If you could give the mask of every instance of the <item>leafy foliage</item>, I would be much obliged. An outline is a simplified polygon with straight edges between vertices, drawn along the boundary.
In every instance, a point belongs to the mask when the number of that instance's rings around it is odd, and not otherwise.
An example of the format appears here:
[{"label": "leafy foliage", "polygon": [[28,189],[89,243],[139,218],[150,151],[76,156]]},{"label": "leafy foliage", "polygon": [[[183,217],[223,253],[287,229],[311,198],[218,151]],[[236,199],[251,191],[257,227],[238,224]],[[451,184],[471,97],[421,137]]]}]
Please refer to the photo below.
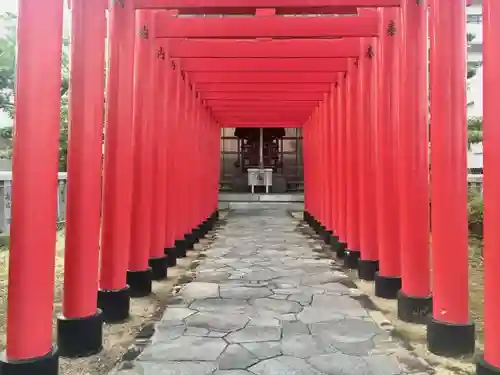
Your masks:
[{"label": "leafy foliage", "polygon": [[481,143],[483,139],[483,118],[481,117],[470,117],[468,120],[468,143],[470,148],[471,144],[477,143]]},{"label": "leafy foliage", "polygon": [[484,206],[483,201],[483,195],[479,189],[471,187],[473,188],[469,188],[468,197],[468,216],[469,228],[472,234],[477,236],[482,237],[483,220],[483,210]]},{"label": "leafy foliage", "polygon": [[[7,113],[13,119],[15,108],[14,103],[16,64],[16,28],[17,16],[11,13],[6,13],[0,16],[0,25],[4,26],[5,32],[0,37],[0,109]],[[69,77],[69,59],[68,54],[69,40],[64,38],[63,42],[62,66],[61,97],[60,134],[59,166],[61,171],[65,171],[67,164],[68,123],[68,101]],[[13,132],[12,127],[0,128],[0,137],[12,141]],[[8,150],[6,157],[11,157],[11,150]]]},{"label": "leafy foliage", "polygon": [[[482,117],[472,117],[468,119],[468,143],[469,147],[475,143],[481,143],[483,139],[483,128],[482,126],[483,122]],[[468,63],[467,70],[467,79],[471,79],[476,75],[478,67],[480,66],[480,63]],[[470,45],[475,38],[475,35],[468,33],[467,36],[467,44]],[[472,106],[475,102],[470,102],[467,106]]]}]

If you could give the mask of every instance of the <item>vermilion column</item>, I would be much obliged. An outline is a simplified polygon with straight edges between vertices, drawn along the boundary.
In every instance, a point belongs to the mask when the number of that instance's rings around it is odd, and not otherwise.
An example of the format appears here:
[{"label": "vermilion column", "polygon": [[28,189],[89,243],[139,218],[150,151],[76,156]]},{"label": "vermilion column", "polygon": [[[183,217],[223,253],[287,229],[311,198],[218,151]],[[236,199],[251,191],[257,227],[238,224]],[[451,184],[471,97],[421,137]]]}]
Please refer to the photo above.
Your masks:
[{"label": "vermilion column", "polygon": [[429,230],[429,165],[428,127],[429,119],[428,113],[427,58],[428,49],[427,22],[428,3],[424,0],[418,3],[408,0],[403,3],[402,12],[402,29],[403,35],[402,52],[403,58],[401,82],[403,88],[400,114],[402,126],[400,127],[399,148],[400,215],[402,288],[398,297],[398,317],[404,321],[423,323],[431,312],[432,302],[430,295]]},{"label": "vermilion column", "polygon": [[119,3],[114,3],[110,10],[109,31],[109,67],[107,75],[106,116],[104,160],[103,202],[102,215],[100,281],[100,289],[98,295],[98,305],[103,311],[105,321],[118,322],[127,319],[129,315],[130,292],[126,282],[130,244],[132,180],[132,122],[134,46],[134,11],[130,0],[124,0],[123,6]]},{"label": "vermilion column", "polygon": [[378,297],[395,299],[401,286],[399,215],[399,192],[397,175],[399,119],[400,37],[400,8],[384,8],[379,10],[381,19],[380,27],[379,64],[379,114],[376,133],[377,151],[376,159],[377,167],[376,191],[377,195],[377,230],[379,261],[379,271],[375,280],[375,293]]},{"label": "vermilion column", "polygon": [[500,2],[493,0],[483,1],[483,41],[484,51],[483,80],[484,90],[483,109],[484,113],[483,122],[484,191],[484,247],[485,281],[485,337],[484,356],[477,365],[477,375],[491,375],[500,373],[500,325],[498,321],[500,314],[500,305],[497,298],[499,282],[499,271],[500,259],[498,251],[500,247],[500,234],[497,226],[500,221],[500,172],[497,164],[500,159],[500,129],[497,122],[500,117],[500,109],[497,98],[497,93],[500,86],[500,72],[498,68],[500,61],[500,50],[498,44],[500,33]]},{"label": "vermilion column", "polygon": [[183,229],[183,235],[187,250],[192,249],[194,244],[193,238],[191,234],[193,217],[194,203],[192,199],[193,189],[193,179],[192,162],[193,158],[192,153],[197,152],[191,149],[192,145],[190,140],[195,136],[193,133],[193,118],[194,111],[192,90],[191,85],[188,81],[187,75],[184,75],[184,87],[183,94],[184,104],[182,128],[182,136],[181,140],[182,150],[182,169],[181,167],[183,192],[185,196],[183,208],[184,212]]},{"label": "vermilion column", "polygon": [[167,275],[167,258],[164,244],[166,220],[166,172],[166,157],[167,153],[165,144],[167,136],[167,118],[168,92],[169,76],[168,78],[169,63],[167,55],[167,49],[168,43],[163,39],[156,39],[154,43],[154,55],[153,86],[154,107],[152,110],[153,120],[152,124],[153,128],[152,151],[152,193],[151,230],[151,236],[149,256],[149,265],[152,270],[152,276],[153,280],[159,280],[164,279]]},{"label": "vermilion column", "polygon": [[446,355],[459,355],[473,353],[475,345],[475,331],[469,317],[467,191],[467,151],[466,48],[466,7],[465,0],[458,1],[440,0],[431,2],[432,11],[433,39],[431,58],[432,70],[431,93],[431,141],[432,247],[433,319],[428,326],[427,337],[429,350],[435,354]]},{"label": "vermilion column", "polygon": [[336,183],[338,218],[337,222],[339,242],[337,246],[336,253],[337,258],[343,258],[347,247],[347,204],[346,200],[347,194],[346,170],[347,172],[346,161],[346,122],[347,94],[346,87],[347,77],[347,73],[338,73],[337,102],[336,150],[337,161],[336,165],[338,178]]},{"label": "vermilion column", "polygon": [[378,96],[377,91],[377,77],[378,71],[376,51],[377,51],[377,38],[362,38],[360,45],[359,85],[360,97],[359,107],[361,127],[359,137],[360,167],[359,172],[360,200],[360,236],[361,258],[358,264],[358,274],[360,279],[373,281],[378,270],[377,213],[375,184],[376,178],[375,162],[376,148],[375,139],[377,123]]},{"label": "vermilion column", "polygon": [[185,201],[186,197],[184,188],[185,184],[185,174],[182,168],[185,168],[184,159],[185,147],[184,143],[185,129],[186,98],[184,77],[180,70],[179,64],[176,64],[176,74],[177,80],[175,122],[175,129],[173,137],[173,155],[175,155],[175,160],[173,160],[173,173],[171,183],[175,192],[174,211],[176,215],[175,228],[175,243],[178,257],[186,257],[187,253],[187,244],[184,237],[186,226],[186,214]]},{"label": "vermilion column", "polygon": [[331,85],[328,101],[329,110],[328,125],[330,129],[329,150],[329,158],[330,162],[329,167],[329,181],[331,192],[331,210],[332,232],[329,239],[329,243],[335,250],[338,245],[338,215],[337,186],[338,172],[336,168],[337,164],[336,146],[337,138],[337,110],[336,106],[337,102],[336,96],[337,94],[336,89],[337,81]]},{"label": "vermilion column", "polygon": [[[58,374],[58,360],[52,348],[52,323],[54,280],[54,263],[56,236],[57,179],[60,97],[63,2],[59,1],[34,2],[27,0],[20,0],[19,5],[19,17],[16,86],[16,107],[13,166],[12,221],[9,267],[6,356],[0,364],[0,371],[7,373],[33,373]],[[35,313],[36,325],[32,322]]]},{"label": "vermilion column", "polygon": [[325,205],[326,207],[325,212],[326,230],[323,239],[328,245],[334,230],[332,212],[332,186],[331,182],[332,168],[332,149],[331,145],[332,136],[330,116],[331,116],[331,107],[330,94],[328,93],[324,95],[323,106],[323,115],[322,113],[324,133],[323,139],[324,151],[324,170],[327,176],[324,176],[325,194]]},{"label": "vermilion column", "polygon": [[347,85],[346,139],[346,162],[347,206],[346,226],[347,232],[347,245],[346,256],[344,260],[345,267],[352,268],[357,268],[360,256],[359,219],[360,221],[359,208],[359,147],[358,142],[359,132],[359,97],[358,93],[359,67],[359,60],[351,58],[349,61]]},{"label": "vermilion column", "polygon": [[97,309],[97,302],[101,211],[102,152],[104,92],[104,54],[106,31],[105,9],[102,2],[98,0],[87,1],[75,0],[72,4],[72,23],[70,93],[67,200],[66,207],[66,237],[64,265],[63,311],[58,320],[58,332],[57,337],[60,354],[71,357],[91,356],[102,349],[102,314]]},{"label": "vermilion column", "polygon": [[317,130],[316,132],[318,160],[317,165],[318,169],[318,185],[320,189],[319,195],[320,203],[320,219],[321,225],[319,233],[323,239],[327,230],[327,224],[328,219],[327,216],[328,205],[327,188],[326,178],[319,178],[320,173],[326,170],[326,152],[325,141],[326,133],[324,117],[324,109],[325,105],[324,100],[318,106],[316,114],[316,124]]},{"label": "vermilion column", "polygon": [[309,121],[304,124],[303,131],[303,159],[304,181],[304,221],[311,225],[313,217],[312,216],[311,197],[310,166],[309,159],[310,155],[309,144],[309,133],[308,129],[309,125]]},{"label": "vermilion column", "polygon": [[152,273],[149,267],[149,255],[151,240],[151,215],[152,203],[151,199],[152,187],[152,145],[153,139],[152,106],[154,102],[152,86],[152,74],[154,63],[152,52],[154,51],[154,39],[153,31],[154,25],[152,12],[147,10],[138,10],[135,14],[135,28],[136,32],[135,41],[134,64],[133,123],[133,176],[131,217],[129,265],[127,275],[127,283],[130,287],[131,297],[143,297],[149,295],[152,290]]},{"label": "vermilion column", "polygon": [[176,266],[178,252],[175,245],[176,225],[175,213],[176,189],[174,182],[175,170],[174,172],[175,144],[176,114],[177,108],[177,78],[174,69],[174,63],[168,59],[166,70],[167,82],[164,106],[166,127],[166,135],[163,141],[163,147],[166,153],[165,157],[166,169],[165,175],[166,181],[165,194],[166,198],[164,207],[165,213],[165,235],[164,242],[165,250],[168,260],[167,262],[170,268]]}]

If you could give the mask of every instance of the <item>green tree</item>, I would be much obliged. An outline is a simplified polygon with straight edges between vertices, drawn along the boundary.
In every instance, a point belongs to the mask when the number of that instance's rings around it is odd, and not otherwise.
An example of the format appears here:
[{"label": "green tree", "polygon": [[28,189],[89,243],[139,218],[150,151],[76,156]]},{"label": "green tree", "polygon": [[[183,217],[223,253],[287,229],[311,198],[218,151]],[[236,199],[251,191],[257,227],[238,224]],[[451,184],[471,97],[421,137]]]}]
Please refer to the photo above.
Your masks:
[{"label": "green tree", "polygon": [[[4,34],[0,36],[0,109],[7,113],[12,118],[14,117],[15,105],[14,107],[16,55],[16,26],[17,18],[15,14],[10,13],[6,13],[0,16],[0,25],[4,26]],[[59,159],[60,171],[66,171],[67,163],[68,121],[68,100],[69,78],[69,60],[68,56],[69,44],[69,39],[64,38],[63,42],[61,92],[60,140],[60,146]],[[12,141],[12,127],[7,127],[0,130],[0,137]],[[11,151],[10,149],[5,156],[10,157]]]},{"label": "green tree", "polygon": [[[468,120],[468,143],[469,147],[475,143],[481,143],[483,139],[483,121],[482,117],[470,117]],[[481,63],[468,63],[467,68],[467,80],[476,76],[477,70]],[[467,36],[467,42],[469,47],[475,37],[475,35],[468,33]],[[475,103],[472,101],[467,103],[468,107],[472,106]]]}]

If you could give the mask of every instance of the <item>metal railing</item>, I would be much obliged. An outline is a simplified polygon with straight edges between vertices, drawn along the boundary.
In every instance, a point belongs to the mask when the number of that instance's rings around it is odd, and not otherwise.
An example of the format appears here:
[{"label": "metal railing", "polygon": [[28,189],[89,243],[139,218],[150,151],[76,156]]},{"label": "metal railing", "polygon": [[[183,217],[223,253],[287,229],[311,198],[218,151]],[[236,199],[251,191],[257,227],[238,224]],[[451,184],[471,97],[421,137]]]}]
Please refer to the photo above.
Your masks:
[{"label": "metal railing", "polygon": [[[11,222],[12,190],[12,171],[4,171],[0,173],[0,234],[9,234]],[[59,182],[57,192],[58,199],[57,216],[57,222],[65,222],[66,202],[66,189],[67,173],[59,173],[58,176]],[[39,198],[43,200],[43,197]]]}]

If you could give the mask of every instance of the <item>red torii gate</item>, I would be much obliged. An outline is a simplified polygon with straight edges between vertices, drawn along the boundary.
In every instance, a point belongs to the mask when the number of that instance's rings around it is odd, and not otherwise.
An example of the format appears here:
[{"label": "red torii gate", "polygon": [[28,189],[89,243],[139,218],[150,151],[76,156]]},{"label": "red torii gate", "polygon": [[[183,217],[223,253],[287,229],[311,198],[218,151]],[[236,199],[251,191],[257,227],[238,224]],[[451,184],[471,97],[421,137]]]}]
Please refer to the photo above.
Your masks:
[{"label": "red torii gate", "polygon": [[[465,134],[465,1],[431,0],[431,108],[433,123],[431,135],[432,153],[432,299],[429,264],[429,208],[426,1],[382,0],[120,0],[109,9],[110,64],[107,80],[102,224],[100,209],[101,194],[102,110],[104,99],[104,45],[107,3],[102,0],[72,0],[73,21],[71,83],[71,135],[69,152],[67,228],[63,316],[59,319],[58,340],[60,355],[85,356],[101,350],[102,321],[117,322],[129,317],[129,297],[149,294],[152,278],[165,278],[167,268],[212,227],[217,217],[220,126],[304,126],[306,219],[345,259],[345,266],[358,268],[360,278],[374,281],[377,296],[398,299],[399,318],[418,323],[432,312],[433,319],[428,325],[428,349],[439,355],[462,355],[474,351],[474,327],[468,309]],[[58,352],[52,348],[52,311],[55,228],[62,6],[57,0],[20,1],[13,202],[6,359],[0,363],[0,374],[58,374]],[[494,164],[500,157],[500,132],[494,123],[500,114],[493,95],[500,82],[498,67],[500,55],[494,41],[500,37],[500,3],[485,0],[485,177],[486,341],[484,358],[478,365],[479,374],[495,374],[500,370],[500,328],[496,322],[500,307],[494,297],[498,281],[500,236],[494,219],[500,220],[500,173]],[[176,9],[180,13],[258,14],[249,18],[182,19],[156,9]],[[281,18],[275,15],[313,12],[355,15],[344,17]],[[286,37],[294,40],[271,40],[258,38]],[[32,325],[34,309],[40,324]],[[40,69],[30,67],[36,60]]]}]

